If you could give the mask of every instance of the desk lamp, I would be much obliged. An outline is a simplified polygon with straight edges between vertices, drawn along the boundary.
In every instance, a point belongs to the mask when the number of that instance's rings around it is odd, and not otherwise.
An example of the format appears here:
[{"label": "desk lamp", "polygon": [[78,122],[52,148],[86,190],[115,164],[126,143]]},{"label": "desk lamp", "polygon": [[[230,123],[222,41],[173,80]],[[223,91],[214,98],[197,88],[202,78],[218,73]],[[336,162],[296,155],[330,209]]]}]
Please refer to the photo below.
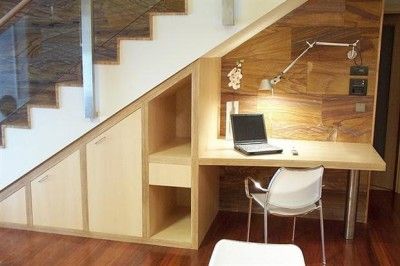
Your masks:
[{"label": "desk lamp", "polygon": [[359,42],[359,40],[355,41],[357,42],[351,43],[342,43],[320,42],[306,42],[308,46],[296,59],[292,62],[280,73],[271,79],[263,79],[260,84],[259,89],[263,91],[267,91],[271,90],[273,95],[273,86],[280,82],[284,75],[296,64],[298,60],[306,54],[309,50],[315,46],[331,46],[348,47],[352,47],[352,48],[347,54],[347,58],[351,60],[354,60],[357,56],[358,54],[356,50],[357,45]]}]

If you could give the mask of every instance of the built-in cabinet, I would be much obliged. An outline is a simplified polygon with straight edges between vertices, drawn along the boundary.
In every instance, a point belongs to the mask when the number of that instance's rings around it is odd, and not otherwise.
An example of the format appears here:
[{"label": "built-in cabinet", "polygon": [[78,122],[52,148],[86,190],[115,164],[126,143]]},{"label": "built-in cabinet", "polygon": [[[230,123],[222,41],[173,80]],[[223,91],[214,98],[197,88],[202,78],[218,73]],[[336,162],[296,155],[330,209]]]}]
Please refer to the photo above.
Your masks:
[{"label": "built-in cabinet", "polygon": [[32,200],[32,206],[33,226],[40,226],[73,229],[83,229],[81,178],[80,152],[76,151],[56,165],[39,176],[31,182]]},{"label": "built-in cabinet", "polygon": [[[0,202],[0,223],[4,224],[27,225],[31,220],[32,227],[42,230],[54,228],[58,231],[65,229],[77,232],[81,231],[83,235],[94,234],[141,237],[143,224],[142,216],[143,208],[142,187],[143,179],[142,170],[143,166],[142,157],[142,110],[138,109],[120,121],[79,148],[66,157],[58,159],[56,163],[48,169],[43,170],[41,174],[32,177],[29,183]],[[31,210],[27,204],[31,199]]]},{"label": "built-in cabinet", "polygon": [[[208,137],[199,137],[198,132],[217,133],[203,122],[199,124],[199,102],[196,98],[206,93],[202,98],[207,99],[215,79],[210,79],[206,85],[199,77],[200,73],[214,73],[219,78],[220,63],[204,59],[186,68],[135,103],[131,104],[53,157],[13,185],[13,193],[10,188],[6,195],[0,193],[0,225],[8,225],[49,232],[58,232],[85,236],[187,248],[197,248],[205,235],[218,210],[218,171],[203,168],[199,170],[197,153],[199,142],[205,143]],[[208,125],[217,120],[209,117]],[[214,108],[207,108],[201,111],[207,113]],[[200,92],[199,85],[205,88]]]},{"label": "built-in cabinet", "polygon": [[87,181],[89,225],[89,230],[93,232],[132,236],[142,236],[142,125],[141,110],[138,110],[87,144]]}]

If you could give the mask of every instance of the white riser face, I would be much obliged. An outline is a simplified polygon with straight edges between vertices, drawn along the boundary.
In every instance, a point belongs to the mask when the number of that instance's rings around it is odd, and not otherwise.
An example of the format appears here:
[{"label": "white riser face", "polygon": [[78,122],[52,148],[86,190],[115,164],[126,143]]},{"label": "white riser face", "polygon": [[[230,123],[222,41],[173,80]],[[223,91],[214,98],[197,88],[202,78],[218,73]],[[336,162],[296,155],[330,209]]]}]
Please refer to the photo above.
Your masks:
[{"label": "white riser face", "polygon": [[84,120],[83,111],[83,93],[81,88],[60,88],[60,109],[33,109],[31,117],[32,121],[32,130],[6,128],[6,149],[0,149],[0,190],[11,183],[56,153],[110,116],[198,58],[285,1],[285,0],[236,0],[236,25],[232,27],[222,27],[222,20],[221,1],[211,0],[189,0],[189,14],[185,16],[155,16],[153,25],[154,41],[122,41],[121,46],[121,65],[96,65],[95,69],[96,81],[96,94],[98,98],[99,118],[95,121]]}]

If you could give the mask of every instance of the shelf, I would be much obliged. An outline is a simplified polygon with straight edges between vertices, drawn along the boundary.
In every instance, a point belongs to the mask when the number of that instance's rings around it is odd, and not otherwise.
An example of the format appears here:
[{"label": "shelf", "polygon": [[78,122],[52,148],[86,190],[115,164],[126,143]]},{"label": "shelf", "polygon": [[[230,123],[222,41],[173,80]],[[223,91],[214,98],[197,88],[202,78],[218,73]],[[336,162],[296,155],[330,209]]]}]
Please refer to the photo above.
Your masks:
[{"label": "shelf", "polygon": [[149,212],[150,218],[149,223],[150,227],[149,230],[150,238],[162,241],[186,244],[190,244],[192,242],[191,233],[191,188],[174,187],[166,186],[150,185],[149,190]]},{"label": "shelf", "polygon": [[168,90],[150,101],[148,107],[148,149],[149,155],[153,155],[154,160],[166,158],[172,158],[172,160],[183,159],[190,157],[190,144],[192,124],[191,118],[192,112],[192,103],[191,76],[187,76]]},{"label": "shelf", "polygon": [[161,148],[156,152],[149,155],[149,163],[159,163],[176,164],[180,164],[191,165],[191,146],[190,139],[186,138],[177,138],[171,142]]},{"label": "shelf", "polygon": [[148,146],[147,150],[148,154],[149,214],[149,237],[158,241],[172,242],[177,245],[191,246],[192,242],[191,222],[192,172],[191,142],[192,130],[192,76],[188,75],[149,102],[148,107]]},{"label": "shelf", "polygon": [[191,217],[190,208],[180,208],[169,217],[166,222],[167,226],[151,237],[151,239],[183,243],[191,243]]}]

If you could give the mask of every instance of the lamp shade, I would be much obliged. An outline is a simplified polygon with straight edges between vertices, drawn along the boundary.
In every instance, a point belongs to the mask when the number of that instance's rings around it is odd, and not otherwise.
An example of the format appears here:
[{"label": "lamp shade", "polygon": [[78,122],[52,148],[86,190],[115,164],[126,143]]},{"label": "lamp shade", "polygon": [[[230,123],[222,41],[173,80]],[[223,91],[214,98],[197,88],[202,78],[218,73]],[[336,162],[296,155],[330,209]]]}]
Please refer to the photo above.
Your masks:
[{"label": "lamp shade", "polygon": [[272,90],[273,86],[270,80],[268,79],[263,79],[260,84],[259,89],[260,90],[268,91]]}]

